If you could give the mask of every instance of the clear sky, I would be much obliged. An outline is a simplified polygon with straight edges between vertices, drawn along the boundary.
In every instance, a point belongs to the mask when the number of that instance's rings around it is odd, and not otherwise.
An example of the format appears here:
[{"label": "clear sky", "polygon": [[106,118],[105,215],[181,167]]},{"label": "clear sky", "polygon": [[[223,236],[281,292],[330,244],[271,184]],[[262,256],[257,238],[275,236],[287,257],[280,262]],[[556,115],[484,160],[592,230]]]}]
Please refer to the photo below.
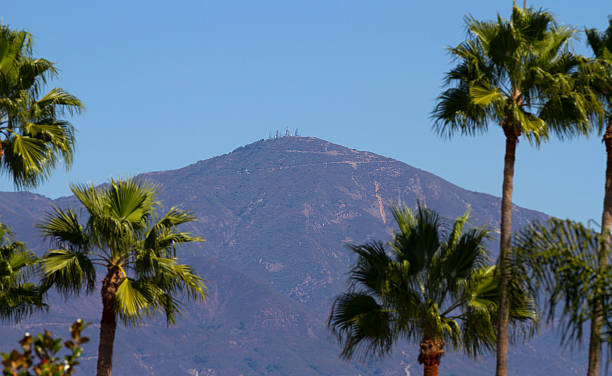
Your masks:
[{"label": "clear sky", "polygon": [[[44,1],[23,0],[3,2],[0,12],[5,24],[34,34],[36,55],[56,61],[62,76],[51,84],[66,89],[83,100],[87,108],[86,114],[71,119],[78,129],[78,146],[73,169],[67,173],[60,169],[37,192],[54,198],[68,194],[68,183],[90,181],[101,184],[112,176],[128,176],[143,172],[177,168],[221,154],[263,138],[275,130],[298,129],[301,135],[318,137],[339,144],[388,156],[438,175],[462,187],[499,196],[501,192],[504,140],[500,128],[492,126],[488,135],[442,140],[431,132],[430,114],[441,88],[442,74],[452,66],[445,48],[457,44],[465,38],[464,16],[470,14],[479,19],[493,19],[498,12],[508,17],[512,4],[510,0],[418,1],[301,0],[215,1]],[[538,150],[523,141],[517,151],[514,203],[557,216],[586,221],[590,219],[600,220],[604,179],[604,148],[598,136],[585,140],[549,143]],[[551,10],[560,24],[603,29],[612,10],[610,0],[543,0],[527,4]],[[584,38],[580,35],[573,43],[577,51],[587,54]],[[0,182],[0,190],[14,190],[6,175]]]}]

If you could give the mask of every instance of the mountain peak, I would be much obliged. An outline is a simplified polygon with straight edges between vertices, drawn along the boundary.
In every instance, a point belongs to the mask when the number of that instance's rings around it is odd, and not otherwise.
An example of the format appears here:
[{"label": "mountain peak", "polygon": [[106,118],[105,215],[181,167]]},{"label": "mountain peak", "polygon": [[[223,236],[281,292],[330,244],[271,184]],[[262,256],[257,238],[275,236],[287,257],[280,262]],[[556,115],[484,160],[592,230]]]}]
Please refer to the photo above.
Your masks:
[{"label": "mountain peak", "polygon": [[262,139],[238,148],[233,151],[234,152],[244,149],[249,150],[279,150],[299,152],[309,152],[326,154],[331,155],[351,155],[360,154],[382,157],[367,151],[360,151],[337,144],[315,137],[289,136],[285,136],[277,138]]},{"label": "mountain peak", "polygon": [[182,169],[196,169],[207,168],[214,165],[216,170],[228,172],[231,170],[252,172],[256,170],[268,170],[297,168],[309,166],[328,167],[334,165],[347,165],[355,169],[357,165],[367,163],[398,162],[391,159],[366,151],[360,151],[329,142],[315,137],[286,136],[277,138],[260,140],[237,148],[229,153],[208,159],[199,161]]},{"label": "mountain peak", "polygon": [[[346,274],[354,261],[354,255],[343,245],[376,239],[385,242],[390,241],[394,223],[387,207],[401,201],[412,207],[419,201],[451,221],[471,207],[471,225],[484,225],[494,230],[499,226],[500,198],[462,189],[434,175],[401,162],[366,151],[359,151],[316,138],[288,136],[253,142],[228,153],[175,170],[146,173],[141,176],[164,188],[159,198],[166,207],[181,206],[192,211],[198,220],[184,230],[205,238],[206,242],[186,250],[181,254],[206,279],[211,281],[208,302],[203,306],[189,306],[184,323],[185,338],[210,338],[212,341],[192,343],[178,361],[183,369],[216,371],[205,374],[241,374],[341,375],[361,373],[369,375],[380,374],[375,368],[349,365],[338,360],[336,350],[327,340],[325,324],[333,298],[346,289]],[[40,237],[32,227],[41,218],[43,210],[29,211],[22,209],[34,205],[36,197],[24,196],[18,202],[0,193],[0,211],[19,236],[32,245]],[[157,354],[162,347],[177,340],[177,335],[154,327],[138,329],[151,342],[138,345]],[[178,358],[169,353],[151,360],[151,368],[172,375]],[[544,214],[516,207],[513,211],[513,225],[520,227],[535,218],[544,219]],[[135,374],[137,365],[129,361],[131,348],[127,342],[118,345],[119,363],[125,365],[122,374]],[[478,364],[464,364],[461,374],[487,374]],[[53,205],[77,205],[74,199],[57,199]],[[497,244],[493,240],[487,245],[494,259]],[[405,362],[402,354],[385,364]],[[268,354],[280,354],[285,361],[279,363]],[[407,361],[416,361],[416,355],[411,354]],[[211,260],[224,268],[211,267]],[[304,360],[293,361],[296,353]],[[384,373],[396,376],[404,373]]]}]

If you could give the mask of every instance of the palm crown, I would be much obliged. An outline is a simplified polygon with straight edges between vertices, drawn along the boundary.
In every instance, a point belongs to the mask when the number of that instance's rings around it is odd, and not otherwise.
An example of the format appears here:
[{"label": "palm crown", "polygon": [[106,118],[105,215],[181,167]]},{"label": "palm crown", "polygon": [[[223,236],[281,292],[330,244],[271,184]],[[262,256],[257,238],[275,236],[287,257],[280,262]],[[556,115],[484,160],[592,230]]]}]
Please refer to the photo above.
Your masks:
[{"label": "palm crown", "polygon": [[103,307],[100,334],[100,345],[98,357],[98,375],[110,375],[112,367],[112,353],[117,316],[127,325],[138,325],[146,318],[160,312],[164,313],[168,324],[174,324],[181,307],[179,299],[184,296],[190,299],[204,299],[206,289],[201,279],[190,266],[178,263],[176,257],[176,246],[204,240],[188,233],[177,231],[177,226],[196,220],[191,214],[173,206],[161,218],[155,217],[155,209],[160,205],[156,200],[156,187],[131,179],[113,180],[105,188],[96,188],[91,185],[77,185],[70,188],[89,215],[86,224],[82,225],[73,209],[55,208],[40,226],[44,236],[52,240],[59,248],[48,252],[42,259],[45,286],[53,286],[66,295],[77,294],[84,290],[88,293],[94,289],[96,282],[96,266],[104,267],[106,273],[101,289]]},{"label": "palm crown", "polygon": [[176,264],[176,247],[182,244],[204,240],[184,232],[176,232],[176,226],[195,220],[191,214],[173,207],[161,218],[154,218],[154,210],[159,204],[155,199],[155,188],[129,179],[124,181],[112,181],[106,188],[98,189],[90,185],[72,186],[71,190],[90,215],[84,227],[72,209],[55,208],[40,226],[44,235],[61,248],[49,251],[42,260],[46,284],[53,284],[58,290],[66,294],[92,291],[96,281],[96,264],[105,267],[108,271],[119,273],[121,282],[117,291],[117,312],[126,324],[137,324],[142,315],[158,311],[165,312],[169,324],[173,323],[179,305],[175,297],[176,293],[185,292],[191,298],[204,297],[205,287],[189,266]]},{"label": "palm crown", "polygon": [[44,59],[32,57],[32,42],[30,33],[22,31],[14,31],[5,26],[0,26],[0,133],[1,137],[0,146],[1,167],[12,176],[14,184],[18,187],[30,187],[36,185],[46,178],[62,159],[68,167],[72,162],[74,147],[74,128],[70,122],[58,118],[66,113],[71,114],[83,110],[83,105],[79,99],[59,88],[55,88],[41,96],[42,90],[49,79],[53,78],[58,72],[53,63]]},{"label": "palm crown", "polygon": [[442,93],[433,114],[435,121],[434,129],[442,134],[462,133],[473,134],[486,131],[489,120],[499,124],[507,135],[517,136],[524,135],[531,141],[537,143],[548,138],[551,131],[561,136],[583,133],[589,130],[588,110],[591,104],[576,88],[576,83],[572,76],[576,71],[579,61],[568,49],[568,41],[574,33],[573,29],[556,25],[551,13],[513,6],[511,20],[505,20],[498,16],[497,21],[479,21],[470,17],[466,18],[469,39],[449,50],[458,61],[458,65],[447,73],[445,83],[450,87]]},{"label": "palm crown", "polygon": [[[356,265],[350,272],[350,291],[341,295],[335,300],[329,319],[329,324],[343,347],[342,356],[350,359],[356,351],[362,351],[363,355],[383,355],[390,352],[392,344],[400,338],[414,342],[421,341],[421,353],[418,360],[427,366],[431,348],[438,346],[437,363],[442,352],[443,343],[447,343],[474,356],[493,347],[496,339],[494,320],[497,311],[498,287],[498,274],[495,266],[489,265],[485,250],[482,244],[488,233],[482,228],[463,231],[468,215],[458,218],[448,233],[444,235],[438,215],[429,210],[419,208],[416,215],[407,207],[398,207],[392,211],[399,229],[391,244],[391,255],[383,243],[376,241],[350,247],[358,256]],[[518,321],[533,320],[535,316],[530,299],[517,288],[513,288],[511,317]]]}]

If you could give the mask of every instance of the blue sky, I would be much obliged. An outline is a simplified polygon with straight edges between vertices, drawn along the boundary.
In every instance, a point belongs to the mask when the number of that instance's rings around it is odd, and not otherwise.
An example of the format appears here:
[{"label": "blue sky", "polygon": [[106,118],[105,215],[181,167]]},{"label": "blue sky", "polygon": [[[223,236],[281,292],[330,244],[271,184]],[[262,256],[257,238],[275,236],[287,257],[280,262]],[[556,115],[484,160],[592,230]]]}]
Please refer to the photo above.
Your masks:
[{"label": "blue sky", "polygon": [[[298,129],[301,135],[318,137],[339,144],[388,156],[438,175],[458,185],[471,190],[500,195],[504,142],[501,130],[492,125],[489,135],[442,140],[431,132],[430,114],[441,88],[442,76],[452,66],[444,47],[457,44],[465,38],[464,16],[470,14],[479,19],[493,19],[498,12],[507,17],[512,1],[363,1],[353,0],[265,1],[80,1],[44,2],[22,0],[4,3],[0,11],[4,23],[34,34],[36,55],[56,61],[62,76],[52,83],[80,97],[88,108],[85,114],[72,119],[79,131],[75,162],[70,172],[59,170],[36,192],[52,197],[68,195],[68,182],[104,182],[112,176],[126,176],[149,171],[172,169],[228,152],[242,145],[267,137],[272,130]],[[537,149],[522,141],[517,152],[514,203],[554,215],[585,221],[601,217],[604,177],[604,148],[599,137],[562,143],[554,141]],[[568,0],[528,1],[528,5],[549,9],[561,24],[604,28],[612,11],[609,0],[589,0],[578,3]],[[588,54],[581,35],[572,42],[577,51]],[[7,177],[0,180],[0,190],[14,190]]]}]

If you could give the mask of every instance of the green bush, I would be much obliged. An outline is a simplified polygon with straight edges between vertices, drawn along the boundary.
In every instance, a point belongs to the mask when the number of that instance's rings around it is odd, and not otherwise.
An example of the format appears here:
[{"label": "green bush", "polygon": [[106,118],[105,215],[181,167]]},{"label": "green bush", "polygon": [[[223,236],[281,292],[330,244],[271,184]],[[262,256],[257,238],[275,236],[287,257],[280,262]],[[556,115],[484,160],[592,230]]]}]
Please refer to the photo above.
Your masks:
[{"label": "green bush", "polygon": [[89,341],[89,338],[81,336],[81,332],[89,324],[84,324],[82,320],[78,320],[70,326],[71,340],[64,341],[64,346],[69,352],[62,358],[57,355],[62,348],[62,338],[52,338],[50,331],[45,330],[43,334],[39,334],[34,338],[28,333],[20,340],[21,350],[13,350],[9,353],[2,353],[3,375],[8,376],[64,376],[73,375],[75,366],[79,364],[77,359],[82,355],[83,351],[80,345]]}]

